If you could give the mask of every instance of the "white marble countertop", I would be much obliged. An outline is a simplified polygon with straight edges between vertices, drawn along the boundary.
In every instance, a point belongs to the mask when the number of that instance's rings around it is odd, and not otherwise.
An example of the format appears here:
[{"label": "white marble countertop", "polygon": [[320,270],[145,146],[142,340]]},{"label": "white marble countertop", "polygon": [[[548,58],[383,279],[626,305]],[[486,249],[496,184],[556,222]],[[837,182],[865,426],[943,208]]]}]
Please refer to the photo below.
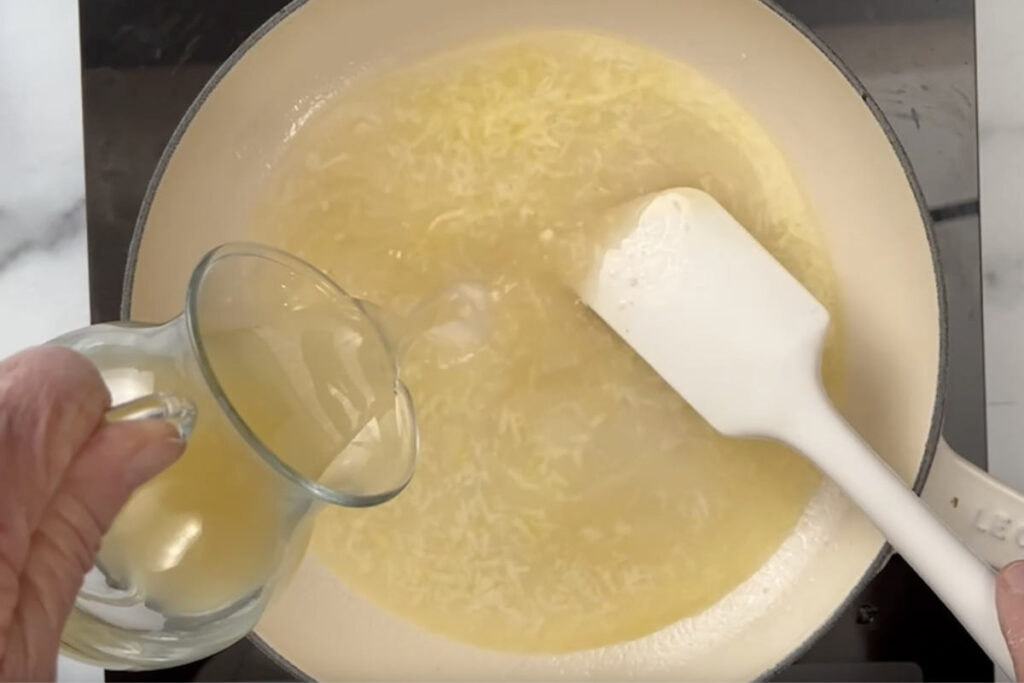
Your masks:
[{"label": "white marble countertop", "polygon": [[[88,278],[86,248],[77,0],[0,0],[0,301],[4,317],[0,327],[0,357],[89,322]],[[977,36],[981,227],[982,237],[988,453],[991,471],[1011,485],[1024,490],[1024,458],[1018,457],[1018,443],[1024,442],[1024,226],[1019,225],[1024,219],[1024,90],[1018,86],[1024,73],[1024,47],[1017,28],[1024,25],[1024,2],[977,2]],[[66,680],[102,680],[100,671],[62,660],[61,677]],[[942,158],[922,172],[932,187],[941,187],[947,180]],[[910,116],[906,122],[911,145],[931,145],[909,128],[917,122]],[[899,76],[880,72],[877,76],[881,84]],[[971,197],[947,197],[950,203]]]},{"label": "white marble countertop", "polygon": [[[4,316],[0,328],[0,357],[51,338],[67,330],[89,324],[88,276],[84,203],[85,196],[82,133],[78,10],[77,0],[0,0],[0,305]],[[72,681],[103,681],[103,670],[62,657],[59,662],[58,679]]]},{"label": "white marble countertop", "polygon": [[76,0],[4,0],[0,2],[0,210],[0,304],[3,308],[0,341],[0,357],[89,322],[88,276],[86,256],[78,14]]}]

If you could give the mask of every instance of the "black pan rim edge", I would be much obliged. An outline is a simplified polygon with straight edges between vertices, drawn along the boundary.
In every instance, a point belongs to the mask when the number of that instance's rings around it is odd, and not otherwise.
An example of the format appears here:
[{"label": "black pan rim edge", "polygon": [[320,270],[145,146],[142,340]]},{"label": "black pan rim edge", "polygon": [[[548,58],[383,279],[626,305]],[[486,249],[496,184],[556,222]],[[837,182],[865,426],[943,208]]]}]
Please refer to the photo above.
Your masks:
[{"label": "black pan rim edge", "polygon": [[[930,426],[921,461],[912,489],[920,495],[930,471],[937,445],[942,433],[942,419],[945,399],[948,356],[948,314],[944,274],[940,265],[938,249],[933,222],[919,182],[903,146],[875,99],[870,94],[860,80],[836,53],[804,24],[778,5],[776,0],[759,0],[787,22],[827,57],[858,94],[884,133],[903,170],[914,197],[930,249],[939,316],[939,348],[936,387]],[[785,658],[758,676],[759,681],[773,677],[801,656],[826,632],[830,630],[853,601],[883,568],[894,553],[887,541],[859,581],[825,621]]]},{"label": "black pan rim edge", "polygon": [[[919,183],[903,147],[879,106],[856,76],[835,52],[806,26],[777,4],[776,0],[758,0],[805,37],[808,41],[824,54],[858,94],[886,136],[901,165],[917,204],[931,253],[939,315],[939,363],[931,424],[921,462],[912,489],[920,493],[928,476],[942,429],[942,413],[945,399],[948,345],[948,324],[945,282],[940,263],[933,223]],[[209,96],[228,72],[241,60],[252,46],[291,14],[306,4],[307,0],[294,0],[273,15],[242,43],[215,72],[183,115],[162,153],[148,185],[136,221],[128,251],[120,312],[122,320],[129,320],[134,279],[140,245],[152,203],[169,161],[192,121]],[[758,681],[771,678],[802,655],[827,631],[831,628],[853,600],[885,565],[893,553],[887,542],[881,549],[858,583],[811,635],[774,666],[758,675]],[[253,631],[247,637],[264,654],[282,668],[301,680],[315,680],[283,656]]]}]

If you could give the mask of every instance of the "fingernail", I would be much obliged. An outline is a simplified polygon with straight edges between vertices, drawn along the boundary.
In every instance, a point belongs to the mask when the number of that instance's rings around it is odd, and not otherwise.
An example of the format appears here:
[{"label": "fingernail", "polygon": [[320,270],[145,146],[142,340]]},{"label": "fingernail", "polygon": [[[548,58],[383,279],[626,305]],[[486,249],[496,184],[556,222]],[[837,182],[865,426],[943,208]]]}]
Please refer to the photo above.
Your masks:
[{"label": "fingernail", "polygon": [[129,461],[124,471],[125,481],[133,488],[141,485],[153,477],[174,462],[184,450],[185,444],[182,440],[173,438],[156,442],[139,451]]},{"label": "fingernail", "polygon": [[1013,595],[1017,596],[1024,596],[1024,560],[1017,560],[1003,568],[999,575],[1001,579]]}]

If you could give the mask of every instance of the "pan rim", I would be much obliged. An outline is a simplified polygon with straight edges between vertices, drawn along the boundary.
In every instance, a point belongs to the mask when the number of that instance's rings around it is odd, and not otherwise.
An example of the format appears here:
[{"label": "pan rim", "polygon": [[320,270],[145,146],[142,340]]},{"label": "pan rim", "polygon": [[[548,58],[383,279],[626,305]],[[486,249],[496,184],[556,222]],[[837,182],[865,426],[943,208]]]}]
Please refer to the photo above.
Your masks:
[{"label": "pan rim", "polygon": [[[904,148],[878,104],[858,78],[836,52],[799,20],[779,5],[777,0],[757,0],[797,31],[825,56],[859,96],[885,135],[902,168],[916,203],[929,248],[938,308],[939,340],[936,388],[930,425],[921,460],[912,488],[915,492],[920,493],[929,474],[938,442],[941,437],[946,388],[948,356],[948,316],[945,280],[940,262],[934,225],[918,180]],[[160,157],[148,184],[132,233],[122,287],[120,314],[122,320],[129,320],[134,282],[139,251],[154,198],[170,161],[193,120],[208,98],[227,74],[259,40],[292,14],[306,4],[308,0],[293,0],[269,18],[239,45],[216,70],[190,105],[175,128]],[[891,546],[886,542],[851,591],[836,606],[829,617],[796,647],[774,665],[759,674],[758,681],[771,678],[804,654],[826,632],[832,628],[854,599],[881,570],[893,554]],[[311,681],[315,679],[279,653],[253,630],[247,637],[259,650],[277,665],[300,680]]]},{"label": "pan rim", "polygon": [[[945,401],[948,358],[948,316],[945,280],[940,261],[934,225],[921,187],[905,149],[877,102],[859,79],[836,52],[802,22],[780,6],[776,0],[759,0],[767,7],[798,31],[827,58],[858,94],[884,133],[903,170],[915,200],[925,233],[930,253],[938,308],[939,336],[938,363],[933,411],[921,461],[912,486],[913,491],[920,494],[929,475],[938,443],[942,435],[942,419]],[[885,566],[894,553],[890,543],[884,542],[878,553],[861,578],[828,618],[785,658],[758,676],[758,680],[770,679],[805,653],[825,633],[830,630],[853,601]]]}]

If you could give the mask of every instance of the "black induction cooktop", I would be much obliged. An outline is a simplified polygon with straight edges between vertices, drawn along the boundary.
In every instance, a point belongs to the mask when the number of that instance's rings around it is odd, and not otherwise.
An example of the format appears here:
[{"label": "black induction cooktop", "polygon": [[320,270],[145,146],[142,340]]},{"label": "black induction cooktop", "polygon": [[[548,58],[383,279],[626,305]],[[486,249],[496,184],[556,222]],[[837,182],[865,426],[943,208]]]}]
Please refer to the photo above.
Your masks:
[{"label": "black induction cooktop", "polygon": [[[282,0],[80,0],[90,273],[93,318],[97,321],[117,319],[129,239],[148,180],[175,125],[206,80],[242,41],[286,2]],[[915,681],[994,680],[991,663],[938,600],[899,557],[894,557],[798,660],[774,674],[780,681]],[[779,3],[813,31],[847,22],[862,32],[863,40],[874,40],[873,26],[898,16],[904,22],[932,19],[937,11],[960,41],[969,41],[969,53],[973,61],[973,3],[968,0],[917,1],[792,0]],[[141,673],[108,672],[108,680],[290,680],[294,677],[245,640],[222,653],[185,667]],[[976,201],[932,208],[936,220],[976,212]],[[827,44],[835,31],[823,30],[819,35]],[[976,180],[975,166],[963,174]]]}]

